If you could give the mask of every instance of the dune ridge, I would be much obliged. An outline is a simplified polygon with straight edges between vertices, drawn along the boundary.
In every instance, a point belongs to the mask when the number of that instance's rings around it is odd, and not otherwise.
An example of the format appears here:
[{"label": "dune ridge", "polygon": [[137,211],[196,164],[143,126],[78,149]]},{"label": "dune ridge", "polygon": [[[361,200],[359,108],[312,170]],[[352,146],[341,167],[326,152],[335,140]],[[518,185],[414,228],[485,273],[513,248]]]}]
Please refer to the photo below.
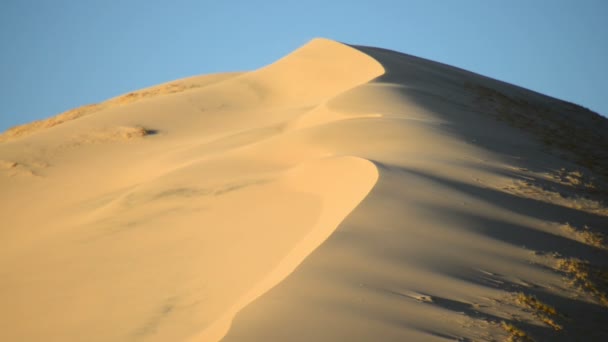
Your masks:
[{"label": "dune ridge", "polygon": [[203,87],[238,75],[240,73],[222,73],[189,78],[187,79],[170,82],[112,98],[100,103],[85,105],[59,114],[49,118],[9,128],[4,132],[0,133],[0,142],[5,142],[21,138],[35,133],[41,130],[52,127],[100,111],[108,106],[115,105],[122,105],[130,103],[154,96],[165,95],[182,92],[191,89]]},{"label": "dune ridge", "polygon": [[[48,162],[38,183],[24,183],[12,176],[1,179],[6,191],[3,202],[7,224],[16,228],[2,232],[6,243],[1,266],[9,275],[3,290],[14,295],[9,306],[19,308],[22,315],[46,315],[50,312],[87,312],[81,320],[58,315],[54,326],[38,324],[32,328],[17,314],[15,328],[4,333],[7,339],[73,340],[77,335],[87,334],[89,340],[163,340],[205,334],[221,338],[237,311],[285,277],[317,246],[326,238],[372,187],[377,175],[374,165],[360,158],[337,155],[328,149],[307,146],[305,133],[290,123],[336,93],[374,77],[366,68],[367,56],[340,44],[320,39],[283,60],[276,71],[272,66],[248,74],[217,76],[202,88],[200,80],[173,82],[106,101],[98,113],[42,130],[33,129],[2,149],[9,170],[24,159],[15,144],[44,144],[49,150],[32,149],[26,158]],[[310,86],[312,68],[300,69],[307,64],[317,63],[326,71],[336,70],[327,86],[305,94],[287,89],[290,69],[297,65],[292,78],[301,78],[298,87]],[[138,303],[136,307],[119,309],[113,321],[114,332],[101,333],[91,325],[104,320],[102,311],[117,311],[122,302]],[[6,214],[24,205],[26,199],[18,194],[40,191],[26,205],[43,217],[55,217],[43,226],[36,217]],[[348,62],[350,56],[362,64],[360,73],[345,72],[354,65],[338,66],[337,61]],[[200,305],[200,296],[214,296],[214,302],[203,310],[188,311],[189,307]],[[172,108],[170,116],[175,112],[174,102],[184,103],[178,117],[169,117],[157,108]],[[73,301],[61,305],[53,299],[56,293],[72,293]],[[200,119],[208,130],[205,135],[179,134],[184,130],[200,133],[200,127],[191,127]],[[208,243],[179,245],[187,236],[199,240],[210,234]],[[259,89],[265,84],[276,87],[264,92],[263,110],[255,111],[260,105]],[[177,279],[167,280],[155,279],[153,269],[165,270],[159,274],[173,274]],[[96,275],[83,282],[77,279],[91,272],[85,265],[96,265]],[[223,228],[198,232],[196,221]],[[151,289],[131,293],[133,286],[148,284],[155,282]],[[240,228],[250,219],[256,228],[247,234]],[[21,273],[20,269],[39,270],[35,279]],[[240,260],[249,253],[256,253],[256,259],[246,263]],[[138,137],[138,144],[123,145],[123,139]],[[48,201],[59,190],[63,195],[63,201]],[[225,111],[226,119],[213,117],[212,111]],[[323,56],[340,56],[325,66]],[[233,102],[233,93],[239,92],[246,96]],[[197,262],[178,263],[187,255]],[[162,299],[177,288],[180,295]],[[67,262],[74,257],[84,260],[82,264]],[[249,203],[258,203],[263,208],[247,208]],[[200,284],[209,283],[210,290],[200,289]],[[231,266],[214,265],[218,259]],[[230,234],[244,234],[242,238],[233,239]],[[230,255],[236,247],[246,251]],[[242,106],[253,112],[238,113]],[[163,226],[174,227],[172,231],[162,231]],[[25,231],[17,228],[24,226],[35,227]],[[12,196],[15,200],[12,206],[6,201]],[[244,273],[235,284],[232,278]],[[164,243],[170,251],[160,252]],[[56,267],[40,269],[48,263]],[[27,299],[27,294],[34,294],[35,299]],[[37,258],[46,255],[45,263]],[[169,326],[157,332],[162,324]],[[101,300],[91,299],[95,293]],[[281,230],[288,223],[291,229]],[[163,255],[149,258],[142,255]],[[230,213],[236,205],[236,215]]]},{"label": "dune ridge", "polygon": [[[106,101],[97,112],[42,129],[37,128],[0,144],[0,213],[3,220],[0,255],[1,291],[4,304],[0,317],[8,326],[0,332],[0,340],[113,341],[409,340],[414,341],[527,339],[565,341],[576,339],[603,340],[608,333],[597,321],[605,316],[605,230],[608,214],[602,162],[583,164],[564,152],[586,150],[585,160],[599,159],[604,151],[588,143],[546,144],[549,135],[554,141],[567,125],[531,126],[526,122],[575,115],[578,133],[593,132],[607,120],[571,104],[446,65],[387,50],[316,39],[271,65],[250,72],[193,77],[138,91]],[[21,177],[27,170],[37,177]]]},{"label": "dune ridge", "polygon": [[[374,184],[378,176],[376,167],[367,160],[350,157],[333,157],[302,164],[289,171],[284,180],[289,186],[300,192],[312,193],[322,198],[325,205],[317,221],[306,236],[301,239],[289,253],[280,260],[279,264],[258,283],[245,294],[222,316],[200,334],[190,340],[194,341],[209,341],[220,340],[228,331],[233,318],[240,310],[276,285],[291,273],[318,246],[329,237],[338,225],[356,206],[367,194]],[[331,204],[335,202],[340,204]]]}]

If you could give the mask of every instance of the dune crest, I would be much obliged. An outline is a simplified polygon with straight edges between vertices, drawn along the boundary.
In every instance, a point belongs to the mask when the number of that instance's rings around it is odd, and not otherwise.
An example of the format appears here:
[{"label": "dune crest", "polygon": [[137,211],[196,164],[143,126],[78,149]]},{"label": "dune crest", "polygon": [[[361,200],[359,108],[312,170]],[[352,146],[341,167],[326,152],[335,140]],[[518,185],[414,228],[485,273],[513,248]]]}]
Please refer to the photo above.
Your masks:
[{"label": "dune crest", "polygon": [[347,45],[330,40],[317,38],[313,40],[285,57],[270,65],[243,76],[247,79],[253,79],[261,89],[265,90],[274,101],[285,102],[292,104],[300,102],[317,104],[319,100],[330,98],[357,85],[364,83],[383,74],[384,70],[381,64],[369,56]]}]

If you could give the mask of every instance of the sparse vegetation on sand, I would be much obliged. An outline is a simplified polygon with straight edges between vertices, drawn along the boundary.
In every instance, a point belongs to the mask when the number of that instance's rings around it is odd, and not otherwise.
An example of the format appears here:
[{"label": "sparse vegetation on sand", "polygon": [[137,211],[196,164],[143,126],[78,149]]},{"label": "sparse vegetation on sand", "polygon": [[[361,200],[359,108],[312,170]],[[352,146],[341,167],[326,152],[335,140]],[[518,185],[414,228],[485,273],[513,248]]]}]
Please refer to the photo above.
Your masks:
[{"label": "sparse vegetation on sand", "polygon": [[524,179],[516,180],[513,185],[504,187],[503,190],[520,196],[558,205],[599,215],[608,216],[608,209],[604,203],[605,195],[588,177],[583,177],[581,171],[568,172],[563,169],[559,171],[541,175],[532,174]]},{"label": "sparse vegetation on sand", "polygon": [[575,188],[584,192],[591,193],[597,193],[599,190],[596,184],[594,179],[585,174],[580,170],[573,170],[573,171],[562,168],[551,176],[560,183],[562,184],[571,186]]},{"label": "sparse vegetation on sand", "polygon": [[605,133],[608,129],[608,119],[583,107],[564,101],[549,104],[539,100],[534,102],[532,98],[520,98],[515,95],[505,93],[484,85],[467,82],[464,86],[475,94],[477,104],[483,112],[494,116],[498,119],[532,134],[546,145],[550,149],[560,153],[578,164],[596,172],[608,180],[608,137]]},{"label": "sparse vegetation on sand", "polygon": [[35,121],[30,123],[13,127],[0,134],[0,142],[9,141],[30,135],[44,129],[56,126],[65,122],[70,121],[95,112],[103,108],[102,104],[92,104],[69,110],[56,116],[47,119]]},{"label": "sparse vegetation on sand", "polygon": [[106,101],[106,103],[111,104],[117,104],[122,105],[127,104],[146,98],[160,95],[164,95],[176,93],[184,91],[190,89],[198,88],[200,86],[196,84],[169,83],[129,93]]},{"label": "sparse vegetation on sand", "polygon": [[155,96],[175,93],[199,87],[199,85],[195,84],[170,83],[134,92],[96,104],[91,104],[69,110],[58,115],[46,119],[40,120],[10,128],[4,132],[0,133],[0,143],[17,139],[24,137],[45,129],[53,127],[58,125],[99,111],[105,108],[109,105],[124,105],[146,98]]},{"label": "sparse vegetation on sand", "polygon": [[591,294],[602,305],[608,307],[608,296],[607,292],[608,288],[608,270],[579,259],[571,258],[563,258],[557,260],[556,268],[565,273],[571,280],[572,284]]},{"label": "sparse vegetation on sand", "polygon": [[541,301],[534,296],[530,295],[521,292],[517,294],[516,303],[528,309],[532,310],[533,314],[539,318],[543,322],[553,328],[554,330],[559,331],[563,329],[563,327],[555,321],[554,316],[555,318],[558,314],[555,308]]},{"label": "sparse vegetation on sand", "polygon": [[512,324],[502,321],[501,324],[502,329],[506,331],[509,335],[505,341],[508,342],[532,342],[534,341],[526,332]]},{"label": "sparse vegetation on sand", "polygon": [[586,244],[591,246],[603,249],[608,249],[605,236],[603,233],[597,231],[593,231],[590,227],[586,226],[579,228],[568,223],[562,225],[562,229],[572,236],[578,241]]},{"label": "sparse vegetation on sand", "polygon": [[557,315],[557,311],[551,306],[546,304],[539,300],[535,296],[529,295],[522,292],[517,294],[516,302],[526,307],[532,309],[536,312],[538,312],[550,315]]}]

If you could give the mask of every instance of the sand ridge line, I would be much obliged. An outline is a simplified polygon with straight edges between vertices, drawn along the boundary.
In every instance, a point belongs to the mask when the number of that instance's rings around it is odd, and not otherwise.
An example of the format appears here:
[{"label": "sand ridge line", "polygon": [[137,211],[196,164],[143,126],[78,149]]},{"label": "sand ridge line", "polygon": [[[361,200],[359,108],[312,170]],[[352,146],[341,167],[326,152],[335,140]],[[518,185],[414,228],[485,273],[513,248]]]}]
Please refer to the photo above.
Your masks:
[{"label": "sand ridge line", "polygon": [[348,156],[330,157],[302,163],[286,172],[281,181],[294,190],[314,194],[320,197],[323,203],[323,210],[315,225],[310,230],[308,234],[280,261],[274,269],[267,274],[245,294],[238,299],[234,305],[200,334],[193,337],[189,341],[219,341],[228,332],[233,318],[240,310],[278,284],[297,268],[305,259],[335,231],[346,216],[355,209],[358,204],[363,201],[376,183],[379,175],[376,167],[373,162],[361,158]]},{"label": "sand ridge line", "polygon": [[183,92],[188,90],[204,88],[210,85],[216,84],[237,76],[242,73],[221,73],[187,78],[182,80],[178,80],[136,91],[97,103],[77,107],[48,118],[12,127],[3,132],[0,132],[0,143],[20,139],[58,125],[86,116],[96,113],[113,106],[130,104],[138,101],[157,96],[173,94]]}]

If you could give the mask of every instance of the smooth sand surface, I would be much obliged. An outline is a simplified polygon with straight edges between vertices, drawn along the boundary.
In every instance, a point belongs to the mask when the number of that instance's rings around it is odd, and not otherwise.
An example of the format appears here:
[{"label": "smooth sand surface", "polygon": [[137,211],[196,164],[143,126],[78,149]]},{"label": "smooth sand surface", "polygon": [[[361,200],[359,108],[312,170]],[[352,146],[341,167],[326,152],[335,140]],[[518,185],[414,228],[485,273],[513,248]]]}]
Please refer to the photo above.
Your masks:
[{"label": "smooth sand surface", "polygon": [[[608,261],[604,236],[608,221],[603,160],[606,120],[577,106],[449,66],[387,50],[349,45],[317,38],[277,62],[255,71],[192,77],[149,88],[9,130],[0,136],[0,316],[2,341],[375,341],[608,340],[605,270]],[[595,142],[564,143],[574,126]]]}]

